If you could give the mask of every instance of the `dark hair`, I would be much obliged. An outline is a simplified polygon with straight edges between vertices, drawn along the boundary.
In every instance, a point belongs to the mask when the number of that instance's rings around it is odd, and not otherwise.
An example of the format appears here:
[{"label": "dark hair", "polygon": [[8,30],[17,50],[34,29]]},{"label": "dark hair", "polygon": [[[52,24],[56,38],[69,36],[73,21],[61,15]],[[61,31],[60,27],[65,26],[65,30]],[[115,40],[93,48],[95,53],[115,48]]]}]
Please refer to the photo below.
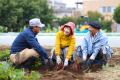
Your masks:
[{"label": "dark hair", "polygon": [[93,21],[94,22],[90,22],[87,24],[94,28],[99,29],[101,29],[101,24],[99,22]]}]

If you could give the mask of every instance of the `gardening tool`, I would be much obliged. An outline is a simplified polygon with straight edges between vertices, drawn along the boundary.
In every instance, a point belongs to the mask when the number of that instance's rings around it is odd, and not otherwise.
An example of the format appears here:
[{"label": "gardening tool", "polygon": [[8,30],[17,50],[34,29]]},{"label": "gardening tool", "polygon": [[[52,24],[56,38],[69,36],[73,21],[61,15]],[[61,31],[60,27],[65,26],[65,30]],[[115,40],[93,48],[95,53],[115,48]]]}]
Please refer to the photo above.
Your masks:
[{"label": "gardening tool", "polygon": [[56,64],[56,70],[60,70],[64,68],[64,64],[62,60],[60,64]]},{"label": "gardening tool", "polygon": [[87,60],[82,63],[81,69],[84,71],[82,72],[88,72],[91,68],[94,61],[90,59]]},{"label": "gardening tool", "polygon": [[86,62],[83,62],[81,65],[81,70],[84,72],[88,72],[90,68],[90,66],[86,65]]},{"label": "gardening tool", "polygon": [[80,65],[76,59],[72,65],[72,67],[73,71],[77,72],[80,71]]}]

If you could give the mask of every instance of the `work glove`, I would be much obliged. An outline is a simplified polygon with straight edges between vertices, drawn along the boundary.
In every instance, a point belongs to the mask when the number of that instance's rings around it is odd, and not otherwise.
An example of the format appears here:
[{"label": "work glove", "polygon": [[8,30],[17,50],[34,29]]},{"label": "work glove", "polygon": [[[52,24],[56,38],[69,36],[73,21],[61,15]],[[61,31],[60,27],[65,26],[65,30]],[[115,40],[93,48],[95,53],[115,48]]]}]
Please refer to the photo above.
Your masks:
[{"label": "work glove", "polygon": [[68,59],[66,58],[64,62],[64,67],[68,66]]},{"label": "work glove", "polygon": [[87,53],[83,53],[83,61],[86,61],[87,59]]},{"label": "work glove", "polygon": [[60,56],[56,56],[57,60],[56,59],[58,66],[61,62],[61,60]]}]

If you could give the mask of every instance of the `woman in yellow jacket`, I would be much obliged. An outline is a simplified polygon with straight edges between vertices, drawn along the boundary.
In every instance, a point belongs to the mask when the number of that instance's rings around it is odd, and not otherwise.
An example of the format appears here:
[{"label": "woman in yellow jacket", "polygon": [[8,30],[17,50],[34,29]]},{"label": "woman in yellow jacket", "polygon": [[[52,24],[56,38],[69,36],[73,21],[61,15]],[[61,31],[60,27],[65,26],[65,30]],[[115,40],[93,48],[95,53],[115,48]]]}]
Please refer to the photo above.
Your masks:
[{"label": "woman in yellow jacket", "polygon": [[[74,30],[75,24],[73,22],[69,22],[65,24],[61,27],[61,28],[59,32],[57,32],[56,37],[55,49],[53,50],[52,51],[51,59],[52,58],[54,57],[56,61],[56,63],[59,65],[63,60],[64,62],[64,67],[68,66],[68,61],[70,61],[72,59],[73,53],[75,46],[75,41]],[[53,53],[54,52],[56,53]]]}]

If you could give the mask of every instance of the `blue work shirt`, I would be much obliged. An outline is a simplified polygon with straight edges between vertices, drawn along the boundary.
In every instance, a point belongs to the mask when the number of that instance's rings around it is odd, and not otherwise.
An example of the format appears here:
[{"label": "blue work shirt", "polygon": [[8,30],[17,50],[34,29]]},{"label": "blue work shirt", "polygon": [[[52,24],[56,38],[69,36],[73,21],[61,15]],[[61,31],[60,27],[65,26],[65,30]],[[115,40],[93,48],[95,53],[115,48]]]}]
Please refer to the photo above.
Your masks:
[{"label": "blue work shirt", "polygon": [[37,51],[42,58],[47,59],[48,59],[48,55],[44,49],[43,50],[42,45],[41,47],[36,37],[37,33],[36,35],[32,30],[33,29],[27,28],[17,36],[12,45],[11,48],[10,54],[16,54],[14,53],[19,52],[25,49],[26,48],[32,49],[30,48],[32,48]]}]

